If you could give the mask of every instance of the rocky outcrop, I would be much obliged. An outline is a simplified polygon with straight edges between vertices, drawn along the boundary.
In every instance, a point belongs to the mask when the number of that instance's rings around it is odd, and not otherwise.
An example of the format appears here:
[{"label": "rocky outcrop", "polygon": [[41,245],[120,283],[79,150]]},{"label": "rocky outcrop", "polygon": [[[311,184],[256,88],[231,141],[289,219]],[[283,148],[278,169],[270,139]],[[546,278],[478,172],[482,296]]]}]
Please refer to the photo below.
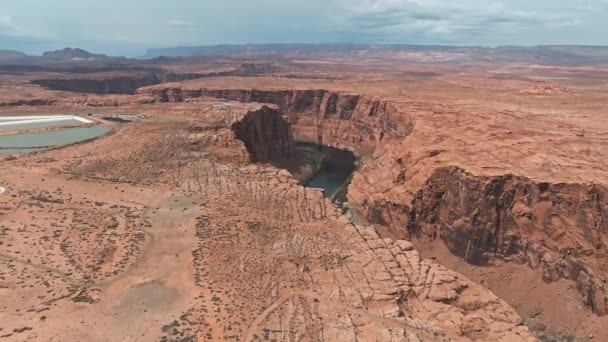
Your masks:
[{"label": "rocky outcrop", "polygon": [[[574,280],[596,314],[607,315],[606,280],[602,275],[604,260],[608,254],[608,206],[606,202],[607,188],[592,184],[555,184],[535,182],[529,179],[510,175],[496,176],[476,176],[456,167],[437,168],[421,189],[414,194],[411,203],[401,203],[382,201],[370,202],[365,199],[357,199],[371,221],[384,224],[406,231],[411,237],[442,239],[453,253],[476,265],[493,264],[499,260],[526,263],[532,268],[541,270],[545,282],[553,282],[563,278]],[[394,181],[396,186],[406,183],[405,179],[397,177]]]},{"label": "rocky outcrop", "polygon": [[348,148],[360,154],[369,154],[382,141],[393,138],[401,138],[409,134],[413,128],[413,123],[408,116],[398,111],[391,103],[370,97],[353,94],[338,93],[325,90],[276,90],[210,89],[156,88],[142,89],[137,93],[155,97],[158,102],[180,102],[193,98],[208,97],[225,99],[231,101],[265,103],[275,105],[288,119],[293,129],[293,134],[297,140]]},{"label": "rocky outcrop", "polygon": [[[221,333],[239,337],[243,341],[433,341],[535,341],[517,313],[506,303],[487,290],[461,275],[422,257],[409,241],[380,238],[374,226],[353,225],[317,191],[303,188],[286,172],[257,165],[250,165],[235,174],[226,169],[220,173],[225,182],[208,182],[225,186],[212,186],[206,196],[211,210],[218,210],[199,218],[196,237],[199,248],[194,251],[193,270],[198,287],[204,289],[196,303],[223,302],[222,310],[199,311],[193,314],[217,323],[220,329],[208,330],[210,340],[222,340]],[[293,212],[294,207],[303,211],[291,220],[280,215]],[[263,192],[257,192],[255,182],[267,182]],[[207,292],[208,284],[213,284],[214,288],[232,291]],[[212,195],[228,199],[229,203],[214,201]],[[228,214],[232,212],[230,230],[225,229]],[[238,236],[240,245],[232,244],[232,236]],[[228,331],[220,328],[229,325],[235,327]]]},{"label": "rocky outcrop", "polygon": [[20,100],[0,101],[0,107],[6,107],[27,106],[41,106],[52,105],[58,102],[54,99],[18,99]]},{"label": "rocky outcrop", "polygon": [[237,139],[241,140],[245,145],[253,162],[266,162],[275,160],[292,158],[295,153],[295,143],[289,125],[277,110],[265,106],[258,110],[248,112],[242,120],[233,124],[232,129]]}]

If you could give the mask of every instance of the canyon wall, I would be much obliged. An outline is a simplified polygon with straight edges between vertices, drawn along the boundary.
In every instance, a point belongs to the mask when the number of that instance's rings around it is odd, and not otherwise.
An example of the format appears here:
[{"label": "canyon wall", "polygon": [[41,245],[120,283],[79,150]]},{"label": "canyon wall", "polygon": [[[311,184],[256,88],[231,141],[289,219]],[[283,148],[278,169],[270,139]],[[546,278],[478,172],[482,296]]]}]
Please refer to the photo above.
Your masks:
[{"label": "canyon wall", "polygon": [[150,88],[141,90],[137,93],[154,97],[159,102],[180,102],[195,98],[206,97],[225,99],[231,101],[264,103],[276,105],[287,118],[292,127],[294,136],[296,140],[336,146],[350,149],[361,155],[370,153],[384,140],[401,138],[406,136],[413,130],[413,123],[407,115],[398,111],[393,105],[388,102],[373,98],[354,94],[347,94],[322,90],[294,90],[196,89],[168,88]]},{"label": "canyon wall", "polygon": [[[608,313],[605,272],[607,267],[605,259],[608,254],[608,189],[594,184],[556,184],[536,182],[526,178],[509,175],[495,176],[475,176],[457,167],[442,167],[434,170],[424,185],[413,192],[411,201],[370,201],[367,196],[361,196],[362,178],[354,179],[352,187],[358,187],[350,199],[362,208],[370,221],[389,226],[406,233],[412,238],[427,239],[442,239],[452,253],[475,265],[488,265],[502,261],[524,263],[540,271],[545,282],[553,282],[563,278],[576,281],[579,290],[596,314],[603,315]],[[397,177],[394,181],[394,187],[407,187],[407,180]]]},{"label": "canyon wall", "polygon": [[248,112],[242,120],[233,124],[231,128],[235,135],[235,137],[244,143],[250,155],[251,160],[255,162],[266,162],[281,159],[293,158],[295,151],[295,143],[288,123],[283,118],[278,110],[265,106],[258,110]]},{"label": "canyon wall", "polygon": [[573,280],[595,313],[602,316],[608,313],[606,275],[608,248],[608,209],[606,198],[608,191],[603,186],[591,184],[561,184],[545,183],[511,175],[481,176],[471,174],[460,168],[440,164],[427,168],[395,157],[389,152],[414,131],[414,120],[390,102],[361,95],[319,90],[190,89],[175,87],[151,87],[139,89],[135,92],[159,103],[182,102],[205,97],[233,101],[272,104],[278,109],[265,108],[247,114],[242,121],[232,126],[235,136],[244,143],[253,161],[265,161],[293,155],[293,139],[350,149],[359,155],[368,156],[366,165],[355,175],[348,194],[349,202],[371,222],[386,225],[396,233],[424,239],[442,239],[454,254],[475,265],[487,265],[502,261],[524,263],[539,271],[546,282],[553,282],[563,278]]},{"label": "canyon wall", "polygon": [[[526,263],[533,269],[538,269],[545,281],[553,282],[563,278],[573,280],[595,313],[602,316],[608,313],[605,272],[608,240],[608,209],[606,198],[608,190],[601,186],[590,184],[557,184],[536,182],[526,178],[509,175],[491,176],[477,176],[457,167],[435,166],[429,169],[422,168],[414,162],[399,159],[392,160],[391,150],[413,131],[414,121],[387,102],[359,95],[338,93],[322,90],[225,90],[165,88],[161,89],[143,89],[143,93],[161,102],[182,102],[192,98],[209,97],[242,102],[272,103],[289,119],[296,139],[346,148],[370,157],[361,171],[357,172],[349,189],[349,202],[371,222],[389,226],[395,233],[421,239],[442,239],[454,254],[475,265],[489,265],[500,261]],[[424,181],[412,181],[411,175]]]}]

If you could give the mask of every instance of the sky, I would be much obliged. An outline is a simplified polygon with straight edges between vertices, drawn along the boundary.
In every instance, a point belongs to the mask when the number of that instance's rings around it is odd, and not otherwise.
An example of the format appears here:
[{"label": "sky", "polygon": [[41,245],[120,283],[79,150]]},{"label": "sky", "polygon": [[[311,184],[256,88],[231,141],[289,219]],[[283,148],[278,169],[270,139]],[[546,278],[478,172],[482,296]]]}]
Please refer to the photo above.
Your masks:
[{"label": "sky", "polygon": [[466,45],[533,45],[556,44],[608,45],[608,0],[361,0],[117,0],[0,0],[0,50],[7,49],[23,51],[32,54],[65,47],[78,47],[99,53],[132,56],[143,55],[147,48],[225,44],[270,43],[384,43]]}]

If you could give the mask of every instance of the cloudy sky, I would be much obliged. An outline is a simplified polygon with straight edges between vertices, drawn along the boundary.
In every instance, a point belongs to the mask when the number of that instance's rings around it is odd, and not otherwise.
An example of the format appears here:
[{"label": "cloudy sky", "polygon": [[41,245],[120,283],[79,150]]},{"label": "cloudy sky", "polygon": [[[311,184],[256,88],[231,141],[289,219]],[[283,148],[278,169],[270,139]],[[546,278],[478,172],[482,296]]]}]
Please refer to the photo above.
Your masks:
[{"label": "cloudy sky", "polygon": [[214,44],[269,43],[325,43],[330,42],[489,45],[583,44],[608,45],[608,0],[218,0],[1,0],[0,5],[0,49],[13,49],[38,54],[45,50],[62,48],[67,46],[84,48],[97,52],[135,56],[143,54],[146,48]]}]

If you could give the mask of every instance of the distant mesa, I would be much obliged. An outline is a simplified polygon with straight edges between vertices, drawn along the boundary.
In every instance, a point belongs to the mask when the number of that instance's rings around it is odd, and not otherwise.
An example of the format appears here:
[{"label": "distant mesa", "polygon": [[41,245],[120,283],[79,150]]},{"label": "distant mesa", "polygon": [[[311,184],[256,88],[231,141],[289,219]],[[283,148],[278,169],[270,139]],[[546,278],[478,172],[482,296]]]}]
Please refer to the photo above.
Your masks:
[{"label": "distant mesa", "polygon": [[7,50],[0,50],[0,61],[8,61],[21,59],[26,58],[29,56],[23,52],[19,51]]},{"label": "distant mesa", "polygon": [[100,54],[94,54],[82,49],[78,48],[69,48],[69,47],[61,50],[44,52],[41,59],[57,61],[76,60],[96,60],[110,58],[106,55]]},{"label": "distant mesa", "polygon": [[124,57],[114,57],[101,54],[95,54],[79,48],[70,48],[68,47],[60,50],[43,52],[42,56],[29,55],[21,51],[5,50],[0,50],[0,63],[11,65],[35,65],[62,62],[77,62],[81,61],[108,62],[118,62],[128,60]]}]

